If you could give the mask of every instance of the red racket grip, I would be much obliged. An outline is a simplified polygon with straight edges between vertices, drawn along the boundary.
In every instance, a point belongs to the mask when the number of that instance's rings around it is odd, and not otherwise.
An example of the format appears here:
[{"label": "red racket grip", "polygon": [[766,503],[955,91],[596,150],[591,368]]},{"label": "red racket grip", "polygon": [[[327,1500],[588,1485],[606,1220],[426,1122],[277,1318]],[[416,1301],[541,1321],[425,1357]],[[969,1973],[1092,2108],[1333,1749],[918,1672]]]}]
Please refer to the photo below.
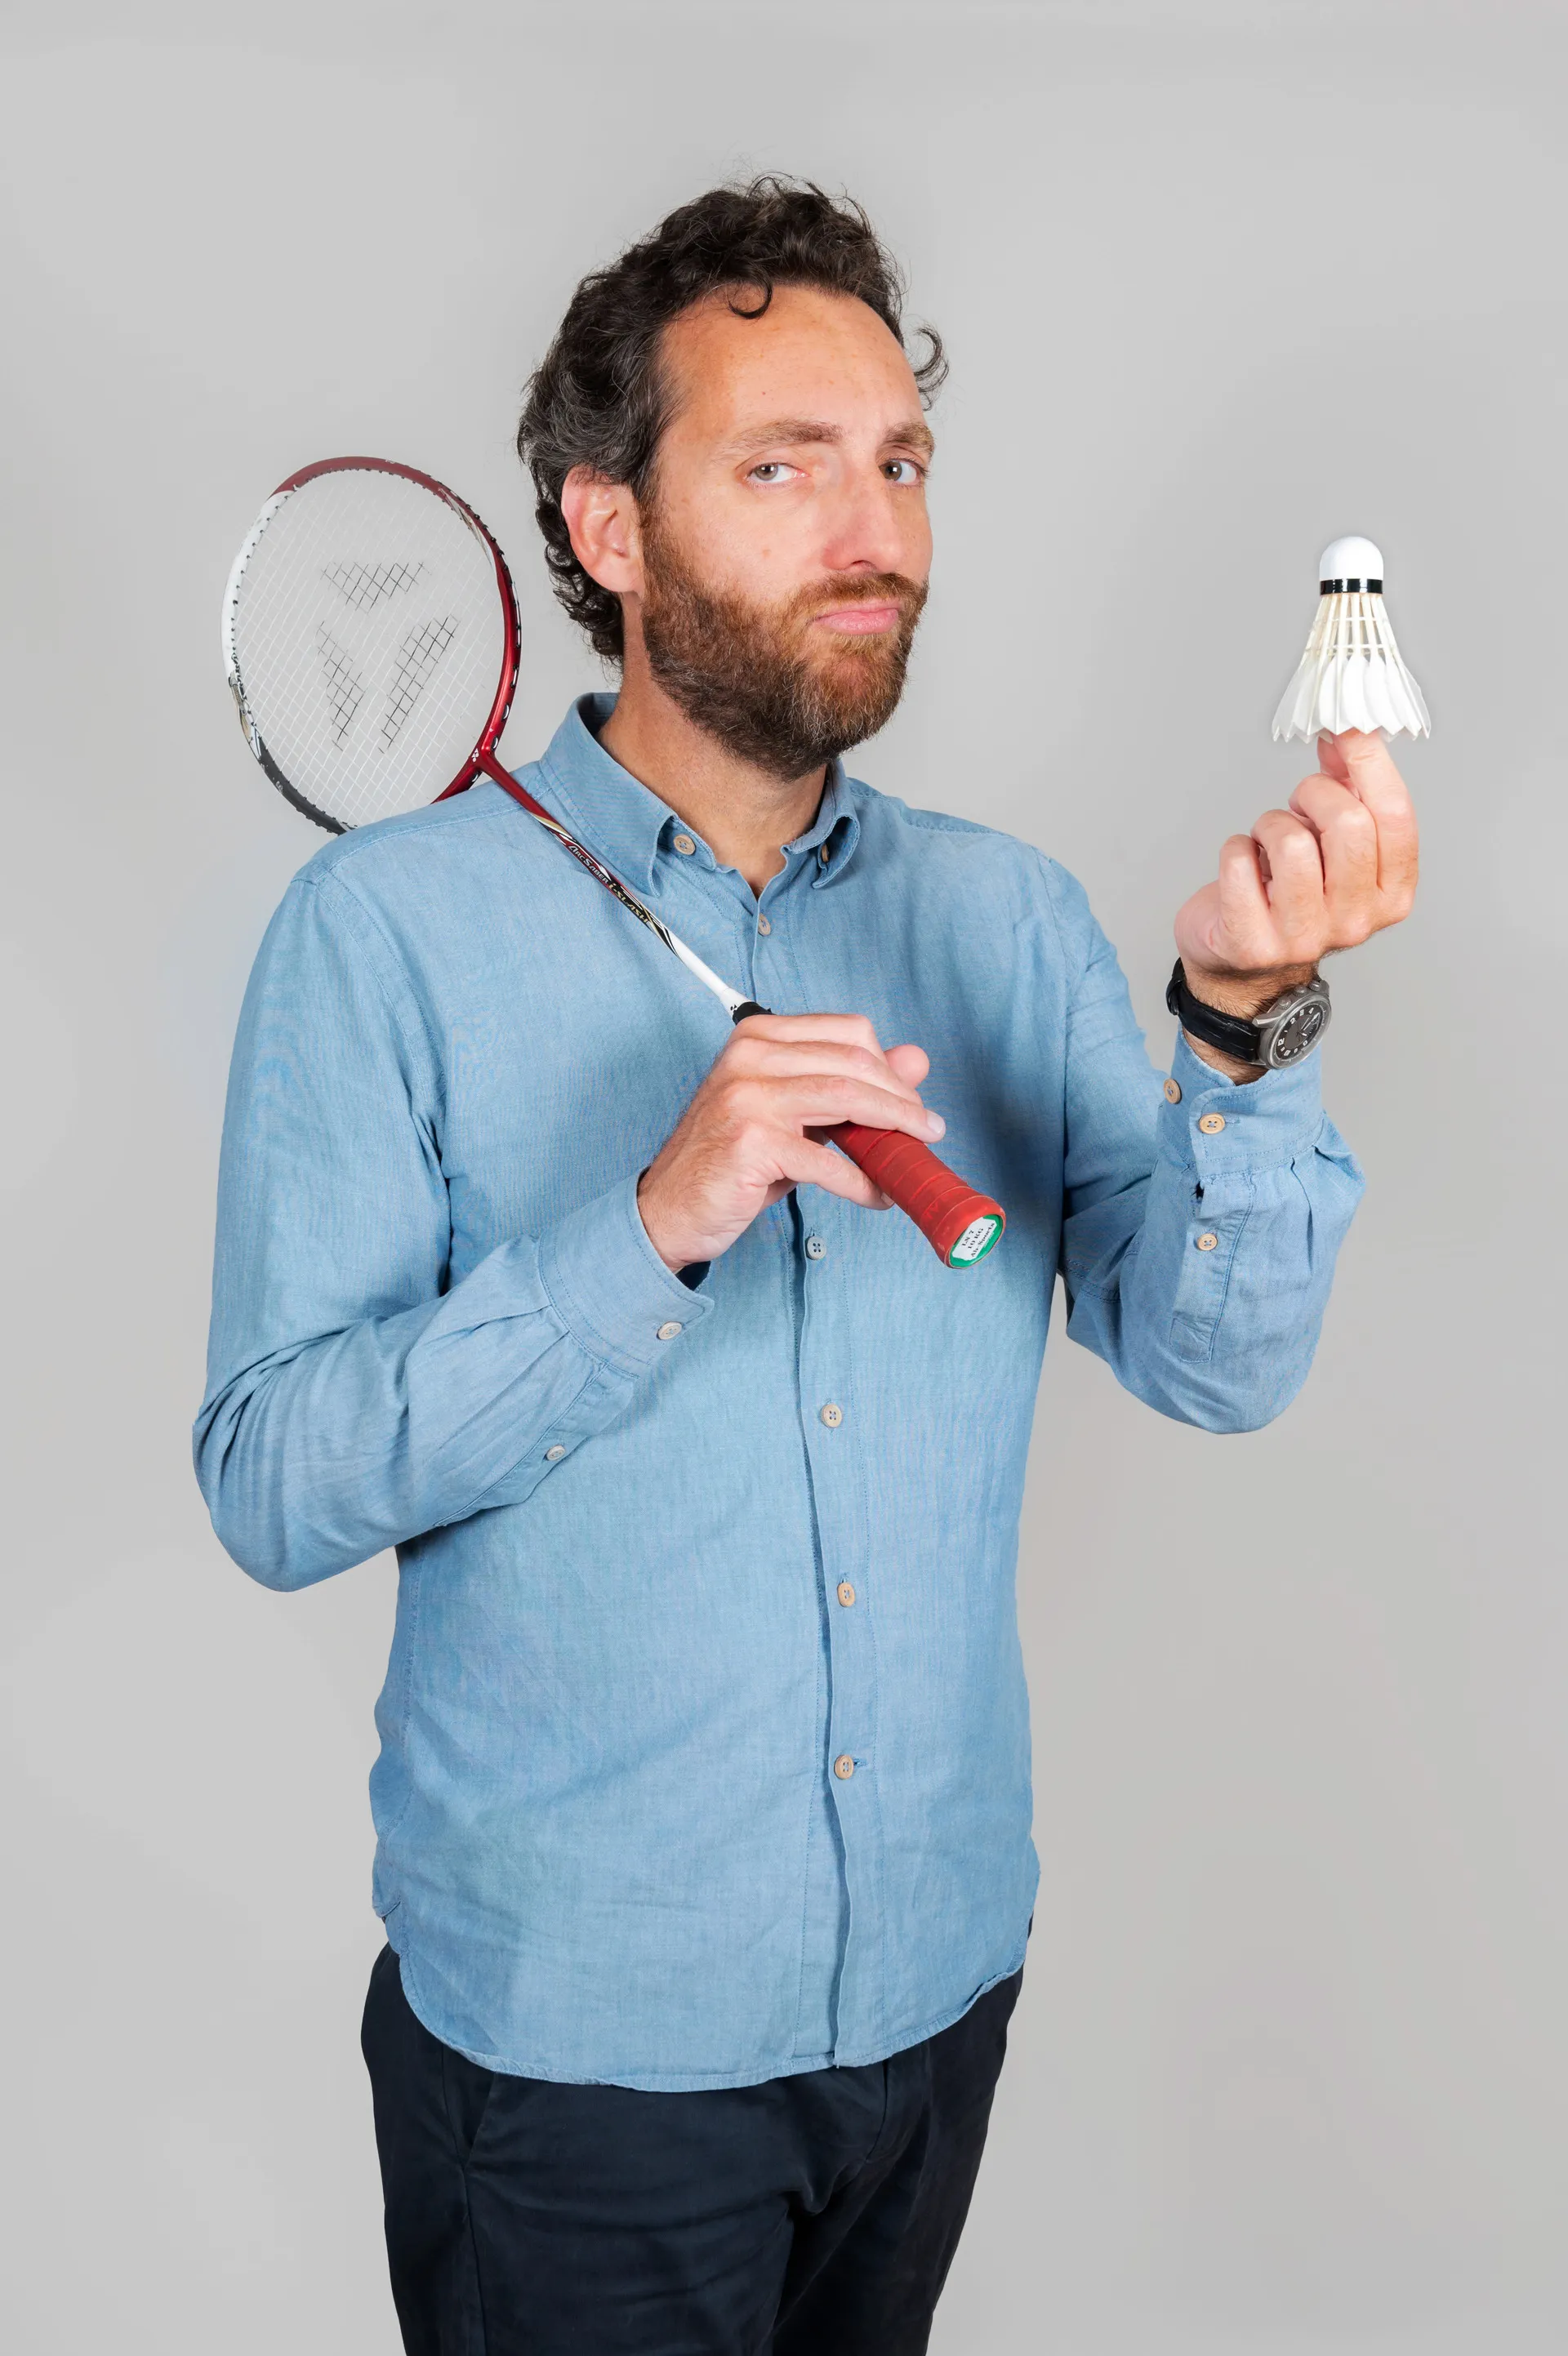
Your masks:
[{"label": "red racket grip", "polygon": [[1006,1221],[1002,1205],[951,1171],[922,1142],[902,1132],[846,1122],[828,1127],[822,1133],[861,1168],[914,1223],[948,1267],[961,1269],[974,1265],[999,1240]]}]

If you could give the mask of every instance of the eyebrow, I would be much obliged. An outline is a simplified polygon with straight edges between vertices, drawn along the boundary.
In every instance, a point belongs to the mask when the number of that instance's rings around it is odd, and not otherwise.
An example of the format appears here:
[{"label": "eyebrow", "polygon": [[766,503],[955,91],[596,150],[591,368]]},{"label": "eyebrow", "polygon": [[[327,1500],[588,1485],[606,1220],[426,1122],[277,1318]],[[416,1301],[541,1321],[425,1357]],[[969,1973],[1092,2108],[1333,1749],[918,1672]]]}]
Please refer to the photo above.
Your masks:
[{"label": "eyebrow", "polygon": [[[772,444],[838,444],[845,439],[843,428],[829,422],[784,417],[749,430],[724,447],[722,456],[738,458]],[[922,419],[904,421],[883,437],[883,446],[898,445],[913,448],[929,458],[934,449],[934,435]]]}]

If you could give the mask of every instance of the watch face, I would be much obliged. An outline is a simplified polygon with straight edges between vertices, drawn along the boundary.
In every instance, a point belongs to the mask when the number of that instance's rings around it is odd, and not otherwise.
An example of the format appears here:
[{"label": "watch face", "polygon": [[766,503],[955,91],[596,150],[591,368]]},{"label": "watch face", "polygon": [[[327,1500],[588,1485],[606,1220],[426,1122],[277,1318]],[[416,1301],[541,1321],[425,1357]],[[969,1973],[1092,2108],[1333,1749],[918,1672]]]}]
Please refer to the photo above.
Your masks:
[{"label": "watch face", "polygon": [[1328,1003],[1324,998],[1313,997],[1305,1000],[1286,1015],[1274,1033],[1269,1046],[1269,1061],[1272,1066],[1278,1066],[1298,1059],[1308,1052],[1321,1034],[1328,1019]]}]

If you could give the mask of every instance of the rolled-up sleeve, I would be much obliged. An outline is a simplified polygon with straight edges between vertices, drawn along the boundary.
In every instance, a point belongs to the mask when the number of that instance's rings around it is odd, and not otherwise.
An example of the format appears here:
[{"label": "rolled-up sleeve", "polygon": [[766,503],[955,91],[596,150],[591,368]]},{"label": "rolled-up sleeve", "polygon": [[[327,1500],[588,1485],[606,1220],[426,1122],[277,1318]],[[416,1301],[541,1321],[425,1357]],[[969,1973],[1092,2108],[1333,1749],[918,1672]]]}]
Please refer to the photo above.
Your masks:
[{"label": "rolled-up sleeve", "polygon": [[1072,878],[1054,868],[1048,882],[1069,971],[1064,1208],[1060,1267],[1069,1302],[1069,1334],[1103,1358],[1128,1389],[1165,1414],[1220,1432],[1257,1429],[1280,1414],[1302,1386],[1316,1350],[1337,1253],[1362,1192],[1361,1171],[1320,1104],[1320,1054],[1246,1085],[1234,1084],[1195,1055],[1178,1031],[1166,1088],[1151,1066],[1114,953]]},{"label": "rolled-up sleeve", "polygon": [[456,1284],[449,1280],[450,1213],[440,1155],[442,1074],[412,991],[377,924],[332,873],[306,871],[286,895],[257,958],[239,1029],[224,1123],[207,1391],[193,1440],[198,1475],[220,1538],[241,1566],[269,1587],[297,1588],[490,1505],[521,1503],[557,1463],[623,1410],[643,1374],[714,1310],[711,1299],[673,1276],[652,1249],[637,1210],[635,1173],[540,1234],[508,1239]]}]

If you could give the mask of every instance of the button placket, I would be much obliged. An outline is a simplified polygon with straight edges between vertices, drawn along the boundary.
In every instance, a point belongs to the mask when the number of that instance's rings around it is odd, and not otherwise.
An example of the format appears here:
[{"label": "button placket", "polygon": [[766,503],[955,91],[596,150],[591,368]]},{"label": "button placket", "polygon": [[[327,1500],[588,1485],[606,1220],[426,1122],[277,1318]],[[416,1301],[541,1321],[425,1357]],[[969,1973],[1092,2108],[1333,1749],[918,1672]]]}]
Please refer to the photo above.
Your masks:
[{"label": "button placket", "polygon": [[[809,1231],[796,1195],[794,1229],[800,1326],[798,1373],[801,1421],[811,1468],[812,1505],[818,1541],[816,1575],[823,1611],[820,1637],[828,1681],[828,1711],[816,1772],[831,1795],[840,1828],[842,1870],[848,1901],[848,1943],[843,1952],[839,2033],[844,2042],[879,2032],[881,2002],[879,1910],[882,1903],[882,1836],[872,1772],[877,1719],[876,1652],[874,1609],[861,1572],[866,1551],[865,1472],[854,1380],[854,1347],[841,1289],[831,1278],[840,1252],[837,1206],[828,1201]],[[799,971],[797,929],[776,926],[777,953],[803,1004],[822,1002],[808,965]]]}]

